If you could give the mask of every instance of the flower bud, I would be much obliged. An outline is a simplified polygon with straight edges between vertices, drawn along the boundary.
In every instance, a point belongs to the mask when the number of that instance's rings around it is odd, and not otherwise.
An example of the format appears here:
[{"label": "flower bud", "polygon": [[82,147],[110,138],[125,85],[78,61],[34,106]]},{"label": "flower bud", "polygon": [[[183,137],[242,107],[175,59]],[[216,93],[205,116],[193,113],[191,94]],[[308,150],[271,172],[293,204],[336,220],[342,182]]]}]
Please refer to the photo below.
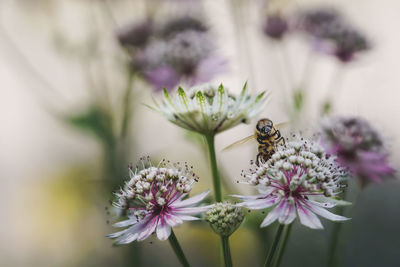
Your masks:
[{"label": "flower bud", "polygon": [[215,232],[220,235],[226,237],[230,236],[240,225],[244,218],[244,214],[241,208],[237,207],[233,204],[228,202],[218,203],[211,209],[206,213],[206,219],[210,224],[210,225]]}]

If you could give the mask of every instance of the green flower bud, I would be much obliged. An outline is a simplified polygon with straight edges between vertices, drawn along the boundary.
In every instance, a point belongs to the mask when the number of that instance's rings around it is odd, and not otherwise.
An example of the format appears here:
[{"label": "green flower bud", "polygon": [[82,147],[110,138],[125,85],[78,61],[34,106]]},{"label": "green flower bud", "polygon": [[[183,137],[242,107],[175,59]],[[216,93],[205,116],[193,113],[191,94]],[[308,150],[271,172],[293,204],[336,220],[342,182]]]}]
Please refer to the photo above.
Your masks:
[{"label": "green flower bud", "polygon": [[244,218],[244,214],[241,208],[237,207],[233,204],[228,202],[218,203],[212,208],[206,212],[206,219],[210,224],[211,228],[218,234],[222,236],[228,237],[239,227],[242,222]]}]

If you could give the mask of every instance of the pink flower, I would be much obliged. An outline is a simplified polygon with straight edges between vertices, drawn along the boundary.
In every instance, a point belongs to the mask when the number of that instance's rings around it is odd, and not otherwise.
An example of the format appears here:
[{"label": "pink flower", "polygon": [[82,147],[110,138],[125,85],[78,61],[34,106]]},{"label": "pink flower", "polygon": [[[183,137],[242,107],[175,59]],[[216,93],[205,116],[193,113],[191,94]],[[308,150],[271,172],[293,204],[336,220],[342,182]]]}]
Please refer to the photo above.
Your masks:
[{"label": "pink flower", "polygon": [[265,227],[277,220],[282,224],[291,224],[297,216],[302,224],[313,229],[322,229],[323,227],[317,215],[333,221],[344,221],[349,219],[332,213],[325,208],[331,208],[340,203],[344,204],[348,202],[340,201],[332,198],[342,192],[345,173],[339,166],[337,166],[333,157],[328,157],[322,147],[309,141],[301,140],[288,142],[286,145],[279,146],[271,158],[266,162],[260,162],[259,165],[253,163],[252,169],[245,173],[243,175],[250,185],[255,185],[260,194],[253,196],[236,196],[244,201],[236,205],[246,207],[250,209],[263,209],[272,208],[260,226]]},{"label": "pink flower", "polygon": [[122,231],[108,235],[108,238],[117,238],[117,244],[126,244],[135,241],[142,241],[149,237],[155,231],[159,240],[167,240],[171,233],[171,228],[181,224],[185,221],[197,220],[200,218],[192,216],[207,211],[212,205],[207,206],[195,207],[195,205],[201,202],[207,195],[209,191],[202,193],[191,198],[184,199],[192,189],[192,185],[198,179],[187,165],[183,166],[179,164],[166,164],[164,160],[158,167],[151,166],[150,160],[143,161],[148,167],[141,170],[136,169],[135,173],[130,169],[130,180],[126,182],[124,188],[117,193],[118,201],[113,204],[122,213],[127,213],[128,219],[114,224],[115,227],[129,227]]},{"label": "pink flower", "polygon": [[328,152],[337,156],[340,164],[348,169],[351,174],[359,179],[362,186],[366,185],[369,182],[381,182],[382,178],[393,175],[394,170],[388,162],[388,153],[384,145],[384,142],[378,131],[371,126],[368,122],[361,118],[353,117],[338,117],[336,118],[328,119],[322,122],[322,137],[326,148]]}]

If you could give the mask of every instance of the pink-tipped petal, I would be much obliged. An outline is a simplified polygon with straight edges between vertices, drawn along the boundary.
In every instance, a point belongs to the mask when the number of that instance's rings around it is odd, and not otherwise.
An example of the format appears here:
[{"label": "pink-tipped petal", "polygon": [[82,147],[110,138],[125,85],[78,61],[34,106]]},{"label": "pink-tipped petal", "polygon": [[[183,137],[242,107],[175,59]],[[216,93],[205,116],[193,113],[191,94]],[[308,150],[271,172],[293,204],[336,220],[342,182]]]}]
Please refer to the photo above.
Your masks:
[{"label": "pink-tipped petal", "polygon": [[159,219],[158,215],[151,220],[151,221],[147,223],[142,231],[143,232],[140,232],[137,239],[138,241],[142,241],[149,237],[155,230],[157,225],[157,220]]},{"label": "pink-tipped petal", "polygon": [[297,204],[297,212],[301,223],[304,225],[313,229],[323,229],[321,222],[317,216],[306,208],[301,204],[298,201]]},{"label": "pink-tipped petal", "polygon": [[156,229],[158,239],[162,241],[167,240],[171,233],[171,227],[164,222],[163,220],[159,220],[157,227],[157,231]]},{"label": "pink-tipped petal", "polygon": [[178,225],[183,223],[182,218],[181,220],[180,216],[176,216],[170,213],[168,213],[164,215],[164,219],[167,224],[171,227],[174,227]]},{"label": "pink-tipped petal", "polygon": [[334,214],[323,208],[314,204],[310,203],[308,206],[311,211],[327,219],[334,221],[345,221],[350,219],[346,217]]},{"label": "pink-tipped petal", "polygon": [[239,203],[237,206],[242,206],[251,209],[261,209],[268,208],[274,205],[280,201],[280,198],[276,197],[272,197],[274,198],[268,198],[260,199],[249,201]]},{"label": "pink-tipped petal", "polygon": [[277,219],[278,219],[280,210],[278,207],[280,206],[276,207],[271,211],[268,214],[261,224],[260,227],[265,227],[271,224]]},{"label": "pink-tipped petal", "polygon": [[296,217],[296,213],[295,206],[294,204],[291,204],[286,201],[283,202],[285,203],[282,209],[282,211],[279,217],[279,222],[282,224],[291,224]]}]

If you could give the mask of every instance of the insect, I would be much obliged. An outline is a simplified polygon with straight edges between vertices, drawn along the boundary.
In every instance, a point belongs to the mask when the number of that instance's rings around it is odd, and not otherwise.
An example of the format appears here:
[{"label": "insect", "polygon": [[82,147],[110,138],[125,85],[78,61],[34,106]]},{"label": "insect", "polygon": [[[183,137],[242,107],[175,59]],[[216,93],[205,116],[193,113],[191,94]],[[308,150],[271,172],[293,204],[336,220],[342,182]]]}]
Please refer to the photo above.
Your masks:
[{"label": "insect", "polygon": [[254,134],[238,141],[228,146],[223,150],[227,150],[255,139],[258,143],[258,152],[256,160],[256,164],[258,165],[260,161],[267,161],[272,156],[275,151],[277,145],[283,143],[281,144],[285,144],[285,141],[278,128],[280,128],[287,124],[285,123],[281,123],[275,126],[270,119],[265,118],[259,120],[256,125]]}]

